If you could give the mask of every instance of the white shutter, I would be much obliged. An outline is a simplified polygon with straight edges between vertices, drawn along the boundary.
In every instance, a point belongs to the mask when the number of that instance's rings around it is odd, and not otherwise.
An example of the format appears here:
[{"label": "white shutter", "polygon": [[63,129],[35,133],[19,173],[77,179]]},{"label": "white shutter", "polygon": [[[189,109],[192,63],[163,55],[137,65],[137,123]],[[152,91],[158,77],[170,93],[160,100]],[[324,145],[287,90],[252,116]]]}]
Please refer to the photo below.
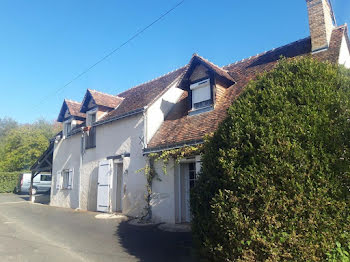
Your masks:
[{"label": "white shutter", "polygon": [[61,187],[61,176],[62,172],[60,171],[57,172],[56,181],[56,188],[58,191]]},{"label": "white shutter", "polygon": [[98,177],[97,198],[97,211],[103,212],[107,212],[109,211],[110,203],[110,182],[112,173],[111,170],[110,161],[108,160],[104,160],[99,162]]},{"label": "white shutter", "polygon": [[210,85],[208,85],[192,90],[193,104],[209,100],[211,99],[210,89]]},{"label": "white shutter", "polygon": [[68,185],[68,189],[72,189],[73,187],[73,183],[74,169],[70,169],[69,172]]}]

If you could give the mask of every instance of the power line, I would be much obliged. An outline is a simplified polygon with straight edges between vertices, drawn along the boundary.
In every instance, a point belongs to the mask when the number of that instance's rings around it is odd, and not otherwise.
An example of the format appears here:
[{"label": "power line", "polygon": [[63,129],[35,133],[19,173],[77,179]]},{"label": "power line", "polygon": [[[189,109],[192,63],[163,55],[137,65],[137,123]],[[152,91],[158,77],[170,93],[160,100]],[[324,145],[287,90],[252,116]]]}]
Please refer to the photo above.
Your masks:
[{"label": "power line", "polygon": [[[54,95],[58,93],[63,90],[73,82],[75,81],[87,73],[102,62],[117,52],[123,47],[136,38],[146,31],[148,29],[161,20],[185,2],[185,0],[181,0],[183,1],[180,1],[175,5],[160,16],[152,22],[137,32],[135,34],[120,45],[114,49],[106,55],[80,73],[69,81],[64,85],[53,92],[53,96]],[[37,103],[39,105],[46,100],[52,95],[50,94],[43,98],[41,103]]]}]

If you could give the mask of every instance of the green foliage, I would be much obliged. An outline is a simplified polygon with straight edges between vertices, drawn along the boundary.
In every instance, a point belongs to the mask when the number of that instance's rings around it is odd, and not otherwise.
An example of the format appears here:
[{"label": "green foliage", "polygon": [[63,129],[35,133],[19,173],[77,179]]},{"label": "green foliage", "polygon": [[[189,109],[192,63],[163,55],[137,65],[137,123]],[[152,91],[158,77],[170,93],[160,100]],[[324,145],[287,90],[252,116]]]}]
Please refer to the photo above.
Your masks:
[{"label": "green foliage", "polygon": [[191,205],[193,217],[192,226],[195,242],[202,257],[210,261],[326,261],[328,251],[332,250],[338,241],[343,248],[349,244],[350,219],[350,74],[348,70],[307,58],[287,60],[283,59],[274,70],[261,76],[247,87],[244,93],[233,104],[228,111],[228,115],[215,133],[204,145],[202,173],[191,195]]},{"label": "green foliage", "polygon": [[152,153],[147,156],[155,162],[157,162],[161,161],[163,165],[162,166],[162,170],[164,174],[167,174],[167,166],[169,162],[170,159],[173,159],[177,164],[182,159],[186,157],[193,156],[201,154],[201,153],[203,149],[203,144],[196,144],[198,145],[190,146],[186,146],[178,148],[167,150],[162,151],[158,153]]},{"label": "green foliage", "polygon": [[152,196],[152,189],[153,181],[156,180],[161,181],[159,174],[156,171],[154,165],[157,162],[161,161],[163,165],[162,166],[163,173],[166,175],[167,173],[167,166],[170,159],[174,159],[175,162],[179,162],[182,158],[186,157],[200,154],[202,151],[204,145],[200,144],[195,146],[186,146],[179,148],[168,150],[163,151],[158,153],[151,153],[148,155],[149,163],[143,168],[137,171],[139,172],[143,171],[146,177],[147,182],[146,186],[146,190],[147,194],[145,196],[146,204],[145,211],[145,215],[141,217],[141,221],[150,221],[152,218],[152,208],[151,204]]},{"label": "green foliage", "polygon": [[327,253],[327,261],[334,262],[350,262],[350,242],[349,240],[347,247],[343,247],[340,242],[336,242],[336,247],[329,253]]},{"label": "green foliage", "polygon": [[8,193],[13,192],[15,187],[16,187],[18,180],[19,172],[0,172],[0,193]]},{"label": "green foliage", "polygon": [[55,133],[57,133],[60,127],[52,124],[43,120],[39,120],[33,124],[29,124],[16,126],[8,130],[4,136],[0,141],[0,171],[9,172],[18,171],[31,168],[31,166],[37,159],[47,148],[49,144],[49,139],[53,137]]},{"label": "green foliage", "polygon": [[18,123],[14,120],[10,118],[0,118],[0,140],[4,138],[7,135],[9,131],[17,127],[18,125]]}]

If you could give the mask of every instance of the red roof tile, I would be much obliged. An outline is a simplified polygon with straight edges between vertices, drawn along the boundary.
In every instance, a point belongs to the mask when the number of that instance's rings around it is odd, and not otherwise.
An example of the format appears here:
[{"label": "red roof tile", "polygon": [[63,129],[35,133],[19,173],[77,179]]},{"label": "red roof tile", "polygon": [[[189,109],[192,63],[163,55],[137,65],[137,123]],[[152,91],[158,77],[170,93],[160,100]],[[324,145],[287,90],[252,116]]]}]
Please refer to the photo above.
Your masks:
[{"label": "red roof tile", "polygon": [[81,103],[74,101],[66,99],[65,99],[61,108],[61,110],[57,121],[60,122],[64,121],[64,115],[67,109],[69,111],[70,115],[75,117],[84,118],[85,120],[85,114],[80,112]]},{"label": "red roof tile", "polygon": [[136,110],[141,109],[148,105],[157,97],[165,91],[178,77],[182,75],[185,70],[185,66],[181,68],[176,70],[165,75],[155,79],[143,84],[137,86],[118,94],[118,97],[124,98],[119,107],[112,111],[107,114],[101,121],[103,121],[113,117],[117,117],[122,115]]},{"label": "red roof tile", "polygon": [[114,109],[119,106],[122,102],[123,98],[116,96],[100,92],[95,90],[87,89],[86,93],[83,100],[80,110],[80,111],[85,113],[88,109],[88,105],[90,100],[92,99],[97,106],[102,106],[107,108]]},{"label": "red roof tile", "polygon": [[[188,115],[187,98],[187,92],[186,90],[180,100],[169,113],[164,122],[152,139],[148,145],[148,150],[160,148],[188,142],[201,140],[205,135],[215,131],[219,124],[226,116],[227,109],[243,90],[250,80],[255,79],[257,75],[273,69],[277,62],[281,56],[289,58],[306,55],[310,55],[311,51],[311,39],[309,37],[287,45],[241,61],[221,68],[230,75],[236,83],[228,88],[225,95],[220,99],[220,103],[216,104],[212,111],[191,116]],[[342,26],[333,30],[329,50],[313,54],[313,57],[323,60],[327,60],[333,63],[338,63],[339,53],[342,37],[346,31],[346,26]]]}]

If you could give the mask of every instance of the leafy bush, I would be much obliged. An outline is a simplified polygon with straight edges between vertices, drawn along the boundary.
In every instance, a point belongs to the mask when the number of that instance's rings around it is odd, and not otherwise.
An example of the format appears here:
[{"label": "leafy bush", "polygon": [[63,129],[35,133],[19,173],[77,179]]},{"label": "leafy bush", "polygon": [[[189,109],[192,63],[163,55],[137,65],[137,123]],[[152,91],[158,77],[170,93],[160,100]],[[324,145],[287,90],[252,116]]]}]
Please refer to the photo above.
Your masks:
[{"label": "leafy bush", "polygon": [[347,247],[343,247],[340,242],[336,242],[336,247],[329,253],[327,253],[327,261],[332,262],[350,262],[350,242],[349,242]]},{"label": "leafy bush", "polygon": [[16,187],[18,180],[19,173],[17,172],[0,172],[0,193],[8,193],[13,192],[15,187]]},{"label": "leafy bush", "polygon": [[349,241],[350,220],[350,74],[348,70],[327,63],[323,63],[307,58],[287,60],[283,58],[274,70],[261,76],[247,87],[245,91],[229,109],[227,117],[212,137],[207,140],[204,149],[202,173],[191,195],[191,204],[193,217],[192,226],[196,245],[203,260],[214,261],[325,261],[329,252],[339,242],[341,246],[346,246]]}]

